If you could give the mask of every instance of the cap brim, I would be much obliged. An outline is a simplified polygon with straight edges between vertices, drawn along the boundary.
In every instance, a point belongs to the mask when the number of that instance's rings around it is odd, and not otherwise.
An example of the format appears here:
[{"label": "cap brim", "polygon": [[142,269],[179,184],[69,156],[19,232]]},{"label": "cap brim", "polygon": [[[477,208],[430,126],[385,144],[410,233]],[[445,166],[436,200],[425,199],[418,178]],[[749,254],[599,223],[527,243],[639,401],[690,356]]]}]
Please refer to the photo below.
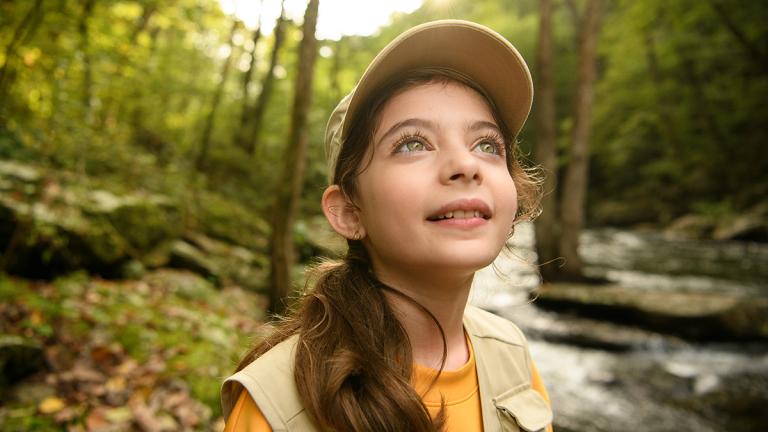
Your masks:
[{"label": "cap brim", "polygon": [[[487,27],[461,20],[442,20],[419,25],[403,33],[384,48],[369,65],[351,96],[346,115],[347,120],[354,117],[362,102],[374,91],[401,73],[420,68],[446,68],[459,72],[472,80],[490,96],[513,135],[517,135],[529,114],[533,97],[533,85],[528,67],[519,52],[503,37]],[[342,136],[346,136],[350,121],[344,121]]]}]

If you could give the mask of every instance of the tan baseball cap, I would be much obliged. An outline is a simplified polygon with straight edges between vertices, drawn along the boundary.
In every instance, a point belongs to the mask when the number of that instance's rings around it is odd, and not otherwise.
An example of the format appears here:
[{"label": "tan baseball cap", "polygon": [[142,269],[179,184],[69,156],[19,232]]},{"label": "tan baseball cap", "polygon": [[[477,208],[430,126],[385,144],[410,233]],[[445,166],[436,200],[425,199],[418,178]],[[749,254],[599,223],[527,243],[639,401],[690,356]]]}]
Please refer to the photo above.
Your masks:
[{"label": "tan baseball cap", "polygon": [[422,68],[441,68],[453,70],[467,76],[490,96],[513,135],[518,135],[530,111],[533,97],[533,85],[529,70],[523,58],[514,46],[498,33],[480,24],[462,20],[440,20],[425,23],[412,28],[401,34],[380,51],[367,68],[352,92],[343,98],[331,115],[326,129],[325,144],[329,182],[333,182],[337,159],[350,127],[351,120],[362,104],[370,95],[394,76],[409,71]]}]

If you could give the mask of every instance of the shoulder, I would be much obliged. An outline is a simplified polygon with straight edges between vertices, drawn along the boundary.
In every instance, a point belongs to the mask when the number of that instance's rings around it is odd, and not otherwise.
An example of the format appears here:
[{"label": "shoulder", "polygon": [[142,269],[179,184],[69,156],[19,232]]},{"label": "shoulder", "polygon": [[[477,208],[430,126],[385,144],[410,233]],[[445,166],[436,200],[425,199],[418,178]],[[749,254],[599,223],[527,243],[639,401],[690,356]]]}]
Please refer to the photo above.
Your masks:
[{"label": "shoulder", "polygon": [[489,339],[511,345],[526,346],[527,342],[521,330],[513,323],[506,319],[472,305],[468,305],[465,310],[464,319],[464,324],[468,333],[476,338]]},{"label": "shoulder", "polygon": [[[249,376],[262,379],[282,379],[284,373],[290,373],[290,378],[292,381],[293,371],[293,358],[295,355],[295,349],[298,342],[298,335],[293,335],[284,340],[271,348],[265,353],[245,367],[242,371],[246,371]],[[274,373],[279,370],[281,373]],[[271,369],[273,365],[276,369]]]},{"label": "shoulder", "polygon": [[253,400],[270,423],[274,425],[277,423],[288,424],[304,410],[294,379],[294,355],[299,336],[293,335],[275,346],[241,370],[225,380],[222,389],[222,402],[225,418],[229,415],[236,401],[236,397],[242,388],[247,390]]}]

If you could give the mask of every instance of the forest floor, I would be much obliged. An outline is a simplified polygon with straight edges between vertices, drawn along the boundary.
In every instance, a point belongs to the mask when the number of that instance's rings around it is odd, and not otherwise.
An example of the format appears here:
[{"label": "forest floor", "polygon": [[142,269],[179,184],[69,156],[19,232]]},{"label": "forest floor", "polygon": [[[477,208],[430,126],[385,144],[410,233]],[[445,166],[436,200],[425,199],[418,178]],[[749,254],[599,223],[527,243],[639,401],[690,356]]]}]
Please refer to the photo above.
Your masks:
[{"label": "forest floor", "polygon": [[103,280],[78,273],[49,282],[37,282],[0,275],[0,335],[15,337],[39,348],[42,367],[19,381],[0,385],[0,431],[51,430],[84,431],[120,431],[124,430],[165,431],[190,430],[223,431],[219,394],[221,380],[232,373],[240,357],[257,336],[268,330],[264,325],[265,298],[236,286],[218,289],[201,277],[184,271],[158,270],[135,280]]}]

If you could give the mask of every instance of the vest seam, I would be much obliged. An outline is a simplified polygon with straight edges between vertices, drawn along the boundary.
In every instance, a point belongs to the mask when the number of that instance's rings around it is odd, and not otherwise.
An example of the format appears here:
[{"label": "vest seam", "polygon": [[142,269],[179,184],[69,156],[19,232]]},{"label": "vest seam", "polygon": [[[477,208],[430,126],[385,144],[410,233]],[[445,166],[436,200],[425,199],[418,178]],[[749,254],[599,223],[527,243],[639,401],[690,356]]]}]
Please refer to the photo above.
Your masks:
[{"label": "vest seam", "polygon": [[502,339],[494,336],[487,336],[474,334],[475,337],[482,339],[490,339],[507,345],[519,347],[523,348],[527,345],[524,343],[512,342],[506,339]]}]

